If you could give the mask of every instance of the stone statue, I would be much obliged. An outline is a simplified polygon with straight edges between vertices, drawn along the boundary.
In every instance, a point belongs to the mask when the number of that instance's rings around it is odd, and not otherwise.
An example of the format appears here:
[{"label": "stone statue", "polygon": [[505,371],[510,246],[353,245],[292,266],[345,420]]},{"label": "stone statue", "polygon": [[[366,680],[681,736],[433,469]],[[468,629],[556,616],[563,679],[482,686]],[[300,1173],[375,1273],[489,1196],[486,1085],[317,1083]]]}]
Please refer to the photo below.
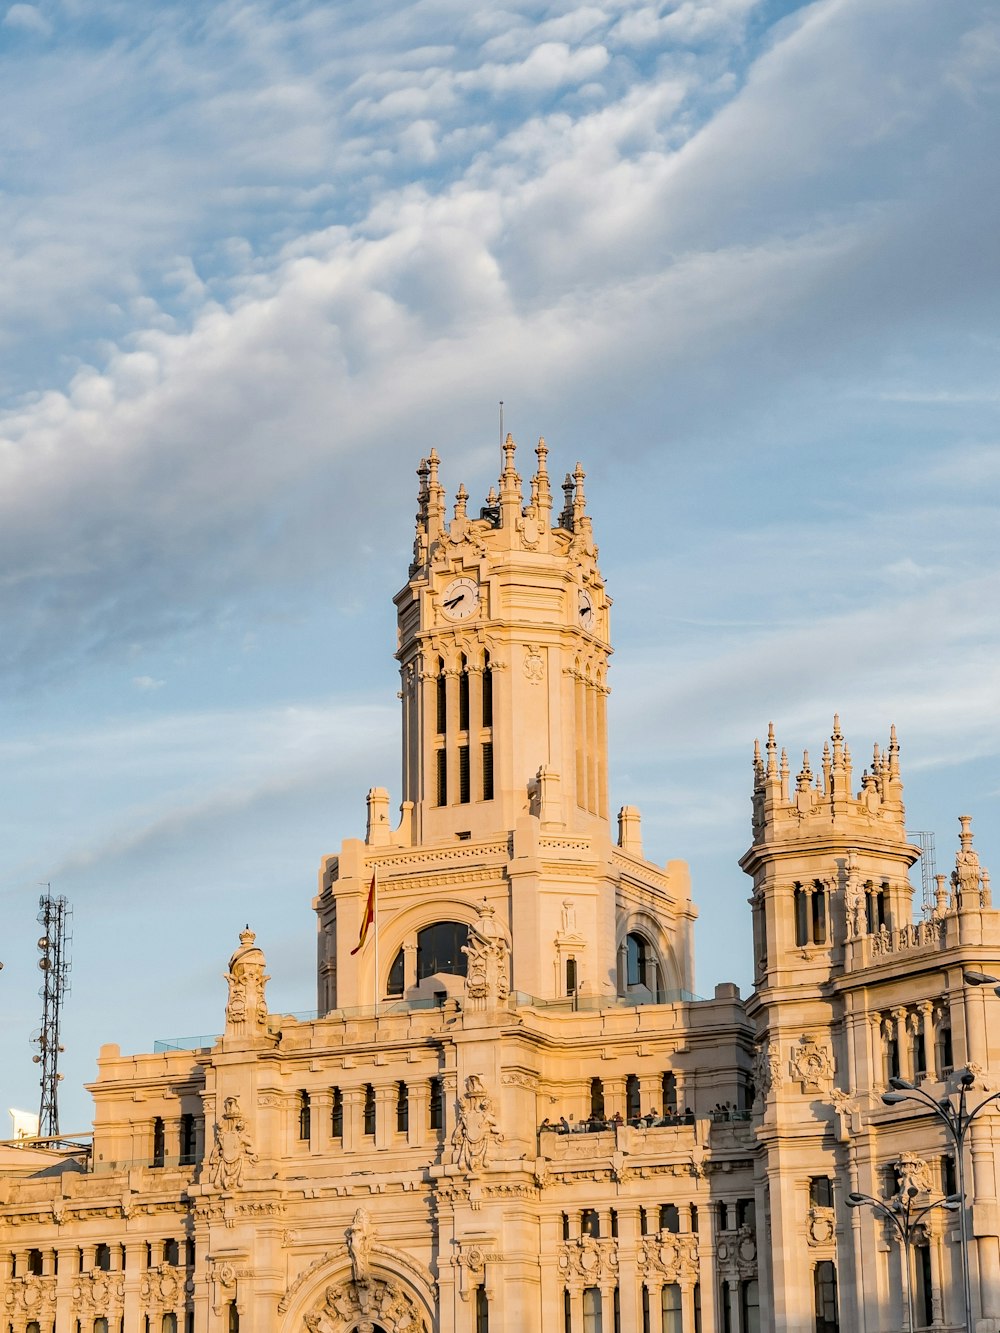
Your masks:
[{"label": "stone statue", "polygon": [[471,1074],[466,1079],[466,1091],[458,1100],[458,1122],[452,1137],[453,1146],[456,1150],[455,1164],[469,1173],[479,1172],[484,1167],[490,1146],[495,1142],[502,1142],[504,1136],[498,1127],[493,1099],[486,1091],[478,1074]]},{"label": "stone statue", "polygon": [[265,995],[266,982],[270,979],[265,973],[266,965],[263,953],[255,944],[255,934],[247,927],[240,935],[240,946],[232,956],[225,978],[229,984],[229,993],[226,1011],[226,1036],[262,1035],[267,1032],[268,1013]]},{"label": "stone statue", "polygon": [[257,1163],[258,1157],[253,1151],[247,1126],[236,1097],[226,1097],[221,1125],[216,1122],[214,1144],[209,1160],[209,1170],[212,1183],[226,1191],[242,1186],[246,1163]]},{"label": "stone statue", "polygon": [[351,1224],[347,1231],[347,1245],[352,1267],[352,1276],[355,1283],[363,1285],[369,1281],[371,1269],[370,1265],[371,1253],[374,1238],[371,1218],[365,1207],[358,1207]]},{"label": "stone statue", "polygon": [[897,1176],[898,1188],[894,1198],[904,1204],[909,1196],[932,1191],[933,1185],[927,1163],[923,1158],[911,1153],[902,1153],[894,1164]]},{"label": "stone statue", "polygon": [[497,918],[494,907],[484,897],[477,920],[469,927],[468,943],[462,948],[468,959],[466,982],[466,994],[469,999],[479,1002],[479,1008],[484,1006],[491,1000],[499,1004],[506,1000],[510,989],[509,976],[510,936],[505,924]]}]

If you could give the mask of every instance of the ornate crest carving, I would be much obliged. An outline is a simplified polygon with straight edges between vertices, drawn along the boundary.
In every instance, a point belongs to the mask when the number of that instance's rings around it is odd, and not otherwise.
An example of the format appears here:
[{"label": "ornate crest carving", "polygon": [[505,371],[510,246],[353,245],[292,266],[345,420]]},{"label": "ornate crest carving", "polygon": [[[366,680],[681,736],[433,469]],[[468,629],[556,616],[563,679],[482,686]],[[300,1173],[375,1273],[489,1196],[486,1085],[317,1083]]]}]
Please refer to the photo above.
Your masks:
[{"label": "ornate crest carving", "polygon": [[465,1081],[465,1092],[458,1100],[458,1121],[452,1137],[456,1165],[470,1174],[478,1173],[485,1166],[489,1150],[494,1143],[503,1141],[503,1135],[497,1124],[495,1104],[483,1085],[481,1077],[477,1074],[470,1074]]},{"label": "ornate crest carving", "polygon": [[425,1325],[412,1297],[393,1281],[372,1277],[368,1282],[359,1285],[352,1281],[327,1288],[320,1303],[304,1316],[304,1323],[311,1333],[343,1333],[348,1329],[369,1333],[378,1325],[389,1333],[425,1333]]},{"label": "ornate crest carving", "polygon": [[352,1277],[355,1284],[365,1285],[370,1280],[371,1266],[371,1254],[374,1237],[374,1229],[370,1215],[364,1207],[358,1207],[351,1224],[347,1231],[346,1242],[352,1268]]},{"label": "ornate crest carving", "polygon": [[697,1236],[683,1235],[662,1231],[657,1235],[644,1238],[640,1244],[639,1259],[640,1266],[647,1275],[659,1277],[667,1281],[676,1281],[683,1277],[695,1277],[698,1272]]},{"label": "ornate crest carving", "polygon": [[230,986],[226,1011],[226,1034],[231,1036],[264,1035],[267,1030],[268,1013],[265,995],[266,983],[270,978],[265,974],[266,964],[263,953],[255,944],[255,934],[247,928],[240,935],[240,946],[232,956],[225,978]]},{"label": "ornate crest carving", "polygon": [[902,1153],[894,1163],[898,1187],[894,1199],[903,1204],[913,1194],[929,1192],[933,1191],[933,1183],[927,1163],[923,1158],[911,1153]]},{"label": "ornate crest carving", "polygon": [[468,943],[461,949],[467,956],[466,996],[475,1003],[474,1008],[486,1008],[491,1000],[495,1003],[503,1003],[509,994],[509,961],[511,945],[510,935],[505,924],[497,918],[495,910],[484,898],[480,906],[478,919],[469,927]]},{"label": "ornate crest carving", "polygon": [[832,1081],[835,1071],[835,1066],[829,1047],[825,1045],[820,1045],[811,1034],[804,1034],[799,1045],[793,1049],[791,1063],[793,1077],[800,1083],[802,1092],[824,1089]]},{"label": "ornate crest carving", "polygon": [[215,1140],[209,1160],[209,1172],[212,1183],[224,1190],[232,1190],[242,1186],[246,1165],[259,1160],[253,1150],[247,1126],[236,1097],[226,1097],[222,1122],[215,1125]]},{"label": "ornate crest carving", "polygon": [[559,1254],[559,1267],[565,1279],[576,1280],[586,1286],[597,1285],[606,1280],[614,1280],[618,1271],[618,1260],[617,1245],[609,1239],[598,1239],[590,1235],[583,1235],[578,1239],[564,1243]]}]

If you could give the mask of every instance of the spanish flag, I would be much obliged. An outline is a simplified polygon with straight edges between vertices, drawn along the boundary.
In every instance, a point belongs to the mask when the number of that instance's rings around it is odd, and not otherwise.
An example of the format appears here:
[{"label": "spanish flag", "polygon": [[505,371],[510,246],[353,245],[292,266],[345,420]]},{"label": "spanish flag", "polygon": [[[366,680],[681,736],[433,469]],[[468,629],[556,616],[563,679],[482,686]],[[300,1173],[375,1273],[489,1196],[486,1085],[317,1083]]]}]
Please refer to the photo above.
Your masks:
[{"label": "spanish flag", "polygon": [[372,878],[357,946],[351,952],[352,956],[356,954],[363,948],[375,918],[376,880],[377,871],[373,871]]}]

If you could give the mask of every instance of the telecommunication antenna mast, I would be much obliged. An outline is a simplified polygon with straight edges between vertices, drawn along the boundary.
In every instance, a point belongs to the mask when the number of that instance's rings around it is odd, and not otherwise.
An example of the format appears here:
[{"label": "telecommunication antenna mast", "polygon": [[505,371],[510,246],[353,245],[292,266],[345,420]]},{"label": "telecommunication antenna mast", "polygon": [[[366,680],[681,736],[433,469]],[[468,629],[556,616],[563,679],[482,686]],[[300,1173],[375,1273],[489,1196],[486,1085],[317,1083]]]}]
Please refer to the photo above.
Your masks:
[{"label": "telecommunication antenna mast", "polygon": [[58,1058],[63,1049],[60,1043],[60,1023],[62,1003],[70,988],[68,979],[70,968],[68,947],[71,940],[68,927],[72,911],[65,897],[52,895],[51,886],[47,886],[47,892],[40,897],[37,920],[45,929],[37,944],[40,956],[37,964],[44,975],[44,982],[38,993],[43,1001],[42,1028],[31,1038],[40,1048],[32,1060],[41,1066],[41,1093],[39,1117],[39,1135],[57,1137],[59,1133],[58,1085],[63,1076],[58,1072]]}]

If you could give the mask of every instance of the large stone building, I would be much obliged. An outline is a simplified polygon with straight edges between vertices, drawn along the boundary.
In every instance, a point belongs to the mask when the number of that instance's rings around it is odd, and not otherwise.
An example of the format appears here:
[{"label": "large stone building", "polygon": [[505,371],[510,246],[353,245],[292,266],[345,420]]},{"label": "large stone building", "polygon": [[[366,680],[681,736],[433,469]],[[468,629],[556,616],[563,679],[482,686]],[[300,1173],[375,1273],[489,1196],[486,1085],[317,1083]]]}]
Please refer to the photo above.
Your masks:
[{"label": "large stone building", "polygon": [[[795,781],[772,733],[754,761],[752,843],[741,864],[752,880],[755,991],[746,1002],[730,983],[705,1000],[693,996],[692,903],[685,863],[646,860],[636,808],[609,815],[605,710],[611,622],[578,465],[554,508],[543,441],[527,494],[508,437],[498,487],[473,516],[463,487],[449,516],[434,454],[421,467],[414,558],[398,606],[403,768],[401,819],[393,825],[387,790],[369,791],[366,832],[323,860],[318,883],[318,1017],[308,1022],[268,1012],[265,957],[249,929],[229,961],[224,1033],[211,1043],[135,1056],[101,1048],[92,1147],[86,1152],[27,1146],[0,1149],[0,1299],[8,1333],[501,1333],[849,1333],[906,1327],[903,1252],[888,1221],[846,1202],[851,1190],[922,1208],[957,1190],[958,1164],[938,1121],[920,1100],[882,1103],[892,1076],[944,1098],[967,1067],[975,1106],[1000,1068],[1000,1000],[965,983],[963,971],[1000,969],[1000,921],[964,820],[956,869],[919,912],[908,876],[920,850],[906,834],[896,736],[857,780],[838,722],[814,774],[807,756]],[[971,1294],[979,1333],[1000,1328],[997,1116],[984,1112],[971,1132],[967,1165]],[[936,1206],[914,1232],[908,1255],[918,1325],[964,1328],[960,1216]]]}]

